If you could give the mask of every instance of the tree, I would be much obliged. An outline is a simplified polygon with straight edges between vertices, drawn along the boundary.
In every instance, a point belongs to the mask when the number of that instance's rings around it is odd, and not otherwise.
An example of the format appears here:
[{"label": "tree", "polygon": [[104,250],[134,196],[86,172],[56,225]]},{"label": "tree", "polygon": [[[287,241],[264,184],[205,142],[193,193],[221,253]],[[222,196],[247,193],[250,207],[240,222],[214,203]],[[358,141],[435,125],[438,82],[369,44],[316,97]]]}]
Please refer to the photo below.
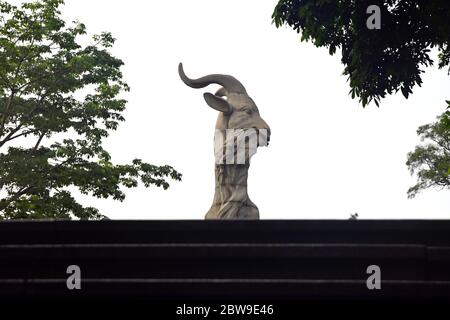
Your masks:
[{"label": "tree", "polygon": [[[424,72],[421,67],[433,65],[433,60],[429,57],[430,48],[437,48],[439,52],[439,69],[450,64],[450,2],[446,0],[430,0],[424,1],[396,0],[279,0],[272,16],[273,21],[277,27],[286,24],[301,33],[301,41],[311,41],[318,47],[327,47],[331,56],[340,48],[342,55],[342,62],[345,66],[343,74],[348,76],[352,98],[358,97],[364,107],[373,100],[378,107],[381,98],[400,90],[407,99],[416,84],[420,86],[422,82],[421,75]],[[366,22],[372,16],[366,12],[371,5],[377,5],[380,9],[381,29],[369,29]]]},{"label": "tree", "polygon": [[[439,116],[437,122],[430,124],[424,125],[418,128],[417,133],[426,144],[417,146],[413,152],[408,153],[407,161],[406,163],[412,175],[417,173],[418,183],[408,190],[408,197],[413,198],[421,191],[428,188],[433,187],[444,189],[450,189],[450,128],[447,118],[444,114]],[[450,100],[446,102],[450,107]]]},{"label": "tree", "polygon": [[114,43],[114,39],[109,32],[92,37],[92,44],[84,46],[79,44],[80,37],[86,34],[86,26],[76,21],[68,27],[61,18],[58,9],[64,0],[42,0],[23,4],[19,8],[0,0],[0,219],[30,218],[97,219],[104,217],[96,208],[82,206],[71,194],[69,189],[75,187],[84,194],[100,198],[111,198],[121,201],[126,197],[122,189],[136,187],[140,181],[147,187],[154,185],[167,189],[169,185],[166,179],[180,180],[181,175],[170,166],[155,166],[137,159],[126,165],[116,165],[112,163],[110,155],[102,146],[103,141],[124,119],[122,115],[127,102],[119,96],[129,88],[122,78],[121,67],[124,63],[110,54],[108,50]]},{"label": "tree", "polygon": [[357,212],[353,214],[350,214],[350,216],[349,220],[358,220],[359,216],[359,215]]}]

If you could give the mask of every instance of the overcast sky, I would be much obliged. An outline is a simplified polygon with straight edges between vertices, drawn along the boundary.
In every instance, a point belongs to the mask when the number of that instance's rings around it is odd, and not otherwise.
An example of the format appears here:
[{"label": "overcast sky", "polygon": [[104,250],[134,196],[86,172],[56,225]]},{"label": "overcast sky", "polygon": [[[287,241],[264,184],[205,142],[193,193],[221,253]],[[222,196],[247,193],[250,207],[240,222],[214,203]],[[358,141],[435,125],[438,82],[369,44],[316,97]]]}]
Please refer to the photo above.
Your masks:
[{"label": "overcast sky", "polygon": [[419,141],[416,132],[418,126],[432,121],[444,110],[450,79],[446,71],[431,67],[423,76],[423,86],[414,88],[414,94],[406,101],[400,93],[383,100],[380,109],[373,105],[363,108],[348,96],[349,87],[344,76],[339,54],[330,57],[326,49],[319,49],[308,43],[301,43],[299,35],[287,27],[278,29],[271,23],[271,15],[277,0],[174,0],[170,1],[108,0],[67,0],[62,12],[68,21],[78,19],[87,25],[90,34],[109,30],[117,40],[113,53],[124,61],[124,76],[132,90],[125,95],[129,102],[125,122],[105,142],[116,163],[125,163],[137,157],[154,164],[170,164],[183,174],[183,181],[173,183],[167,191],[143,187],[127,191],[127,199],[122,203],[83,197],[83,203],[96,206],[112,219],[202,219],[212,203],[214,184],[213,134],[217,112],[208,107],[201,96],[204,91],[215,92],[217,86],[196,90],[185,86],[178,77],[177,64],[183,61],[187,75],[197,77],[212,73],[232,74],[242,82],[272,130],[270,147],[259,150],[252,160],[249,177],[249,196],[259,208],[262,219],[345,219],[357,211],[362,219],[450,218],[449,191],[427,190],[413,200],[407,199],[406,190],[416,182],[410,175],[405,164],[407,154]]}]

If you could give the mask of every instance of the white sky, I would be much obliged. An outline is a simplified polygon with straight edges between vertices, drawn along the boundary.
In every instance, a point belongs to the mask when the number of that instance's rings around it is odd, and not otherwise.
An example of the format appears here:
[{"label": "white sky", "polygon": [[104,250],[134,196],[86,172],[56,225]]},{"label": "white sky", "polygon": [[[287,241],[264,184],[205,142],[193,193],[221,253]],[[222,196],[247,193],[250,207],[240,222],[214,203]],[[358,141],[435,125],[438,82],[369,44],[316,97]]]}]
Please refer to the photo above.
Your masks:
[{"label": "white sky", "polygon": [[325,48],[319,49],[308,43],[300,43],[299,35],[289,28],[276,29],[271,23],[271,15],[277,0],[174,0],[170,1],[106,0],[67,0],[62,14],[69,21],[78,19],[87,25],[89,34],[109,30],[118,40],[112,52],[124,61],[124,76],[132,91],[125,96],[129,100],[125,123],[106,142],[115,163],[128,162],[137,157],[154,164],[170,164],[183,174],[183,182],[174,182],[169,190],[142,187],[126,191],[128,197],[123,203],[84,197],[82,202],[98,207],[112,219],[202,219],[211,205],[214,187],[213,133],[217,112],[209,108],[203,100],[202,92],[215,92],[215,86],[197,90],[185,86],[178,77],[177,64],[183,61],[187,75],[197,77],[212,73],[232,74],[242,82],[272,129],[270,148],[262,148],[252,160],[249,182],[249,196],[259,208],[262,219],[347,219],[351,213],[358,212],[361,219],[450,218],[449,191],[425,191],[413,200],[407,199],[406,190],[416,182],[410,175],[405,164],[407,154],[419,141],[416,132],[418,126],[432,121],[444,110],[450,79],[445,70],[430,68],[423,77],[424,86],[414,88],[414,93],[407,101],[399,94],[385,99],[379,109],[374,104],[364,109],[348,96],[349,87],[341,73],[344,67],[340,62],[340,55],[330,56]]}]

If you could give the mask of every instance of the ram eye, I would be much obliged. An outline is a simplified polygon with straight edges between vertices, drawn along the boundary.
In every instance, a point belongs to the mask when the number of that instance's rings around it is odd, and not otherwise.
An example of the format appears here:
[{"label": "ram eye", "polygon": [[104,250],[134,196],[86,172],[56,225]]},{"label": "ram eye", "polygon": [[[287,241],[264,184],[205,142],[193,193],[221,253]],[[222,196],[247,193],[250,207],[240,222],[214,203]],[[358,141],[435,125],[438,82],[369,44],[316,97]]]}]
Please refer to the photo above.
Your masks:
[{"label": "ram eye", "polygon": [[251,113],[252,115],[253,110],[249,107],[247,107],[242,110],[243,111],[250,115]]}]

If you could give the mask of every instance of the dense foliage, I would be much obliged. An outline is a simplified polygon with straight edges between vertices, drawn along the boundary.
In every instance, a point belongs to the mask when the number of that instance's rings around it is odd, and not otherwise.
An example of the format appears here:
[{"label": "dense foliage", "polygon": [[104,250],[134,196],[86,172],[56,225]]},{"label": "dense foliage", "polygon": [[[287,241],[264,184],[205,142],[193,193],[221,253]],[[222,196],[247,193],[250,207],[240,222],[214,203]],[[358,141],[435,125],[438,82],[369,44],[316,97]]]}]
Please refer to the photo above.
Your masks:
[{"label": "dense foliage", "polygon": [[[408,154],[407,165],[410,170],[411,174],[417,174],[418,180],[417,184],[412,187],[408,190],[408,196],[411,198],[415,197],[420,191],[432,187],[436,187],[442,189],[450,189],[450,127],[447,122],[447,117],[442,114],[435,123],[424,125],[418,128],[417,133],[424,143],[416,147],[414,151]],[[446,102],[450,107],[450,100]]]},{"label": "dense foliage", "polygon": [[[301,41],[311,41],[318,47],[326,47],[332,55],[339,49],[342,55],[342,62],[345,67],[343,73],[348,76],[352,97],[358,97],[364,107],[373,100],[378,105],[381,99],[400,90],[407,99],[416,84],[420,86],[422,82],[421,76],[424,67],[432,65],[433,61],[430,57],[430,48],[437,48],[439,55],[439,68],[449,66],[450,60],[450,1],[446,0],[286,0],[280,0],[275,9],[272,18],[277,27],[286,24],[301,34]],[[372,5],[377,5],[381,10],[381,29],[369,29],[366,24],[369,16],[366,9]]]},{"label": "dense foliage", "polygon": [[167,178],[180,180],[181,175],[169,166],[154,166],[136,158],[131,164],[117,165],[112,163],[110,155],[101,145],[111,130],[115,130],[124,119],[122,113],[127,102],[120,98],[120,94],[128,89],[120,71],[123,61],[111,55],[108,50],[114,43],[113,37],[108,32],[93,37],[91,44],[83,46],[79,43],[80,36],[85,36],[86,28],[81,22],[68,26],[61,18],[58,9],[63,0],[43,0],[32,3],[25,3],[20,8],[0,0],[0,219],[35,218],[63,218],[100,219],[103,215],[95,208],[82,206],[69,191],[75,187],[83,193],[102,198],[124,199],[125,195],[121,187],[131,188],[137,186],[140,180],[145,186],[155,185],[168,188]]}]

